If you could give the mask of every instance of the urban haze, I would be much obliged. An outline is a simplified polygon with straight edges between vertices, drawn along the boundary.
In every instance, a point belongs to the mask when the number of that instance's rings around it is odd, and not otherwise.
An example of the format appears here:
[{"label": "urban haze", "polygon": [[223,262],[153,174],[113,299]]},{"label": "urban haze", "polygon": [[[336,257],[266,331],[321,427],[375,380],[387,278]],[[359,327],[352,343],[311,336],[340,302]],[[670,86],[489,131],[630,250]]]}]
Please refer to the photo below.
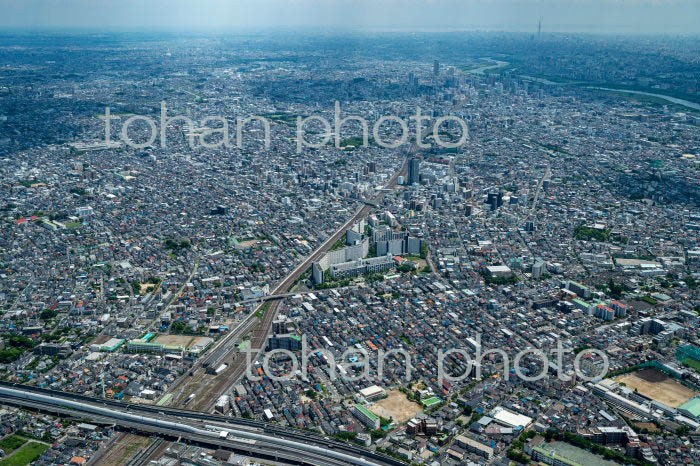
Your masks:
[{"label": "urban haze", "polygon": [[101,1],[0,0],[0,465],[191,466],[614,465],[655,466],[700,464],[700,3],[682,0],[420,0]]}]

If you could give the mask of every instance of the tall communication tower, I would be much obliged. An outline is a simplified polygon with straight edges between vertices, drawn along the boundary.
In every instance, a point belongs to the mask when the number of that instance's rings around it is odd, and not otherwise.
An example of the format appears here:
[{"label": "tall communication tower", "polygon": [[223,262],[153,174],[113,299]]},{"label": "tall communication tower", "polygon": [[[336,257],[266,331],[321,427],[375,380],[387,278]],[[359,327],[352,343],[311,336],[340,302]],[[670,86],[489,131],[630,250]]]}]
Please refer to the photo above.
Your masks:
[{"label": "tall communication tower", "polygon": [[541,34],[542,18],[540,17],[538,24],[538,28],[537,37],[539,41]]}]

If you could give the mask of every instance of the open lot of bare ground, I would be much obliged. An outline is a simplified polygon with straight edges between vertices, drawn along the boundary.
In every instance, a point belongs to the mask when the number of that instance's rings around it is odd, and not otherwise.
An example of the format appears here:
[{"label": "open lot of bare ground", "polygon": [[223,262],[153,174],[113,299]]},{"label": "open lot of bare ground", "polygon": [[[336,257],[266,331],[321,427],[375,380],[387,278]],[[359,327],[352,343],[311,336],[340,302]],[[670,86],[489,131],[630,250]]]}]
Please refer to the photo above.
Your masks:
[{"label": "open lot of bare ground", "polygon": [[195,337],[183,335],[174,335],[164,334],[162,335],[158,335],[153,341],[156,343],[167,345],[178,345],[187,348],[194,339]]},{"label": "open lot of bare ground", "polygon": [[375,403],[370,409],[376,415],[386,418],[393,418],[394,422],[403,423],[419,414],[423,411],[420,405],[413,402],[409,401],[405,394],[398,390],[394,390],[388,393],[388,397]]},{"label": "open lot of bare ground", "polygon": [[616,381],[624,383],[626,387],[637,391],[643,395],[672,407],[676,408],[692,398],[695,394],[692,390],[684,386],[675,380],[665,374],[654,369],[643,369],[643,370],[623,375],[615,378]]},{"label": "open lot of bare ground", "polygon": [[100,345],[106,343],[111,337],[108,335],[101,334],[96,337],[91,343],[91,345]]},{"label": "open lot of bare ground", "polygon": [[248,248],[252,247],[262,240],[256,239],[252,239],[248,240],[240,241],[238,245],[239,248]]},{"label": "open lot of bare ground", "polygon": [[659,431],[659,428],[654,423],[650,422],[634,422],[632,423],[640,429],[646,429],[650,432],[655,432]]},{"label": "open lot of bare ground", "polygon": [[152,283],[143,283],[141,284],[140,285],[140,294],[143,295],[155,289],[157,285]]}]

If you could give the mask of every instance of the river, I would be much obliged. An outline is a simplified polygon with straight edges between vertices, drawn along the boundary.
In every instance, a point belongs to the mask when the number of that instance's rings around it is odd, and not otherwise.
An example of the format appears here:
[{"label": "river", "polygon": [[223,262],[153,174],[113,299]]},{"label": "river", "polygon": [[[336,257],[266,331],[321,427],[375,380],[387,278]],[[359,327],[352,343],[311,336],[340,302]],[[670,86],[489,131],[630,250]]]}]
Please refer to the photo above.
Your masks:
[{"label": "river", "polygon": [[660,94],[651,93],[640,91],[621,89],[598,87],[588,86],[587,89],[591,89],[608,91],[621,92],[651,96],[665,100],[672,103],[696,110],[700,110],[700,104],[695,103],[690,101],[673,97]]},{"label": "river", "polygon": [[484,74],[484,72],[490,69],[498,68],[507,66],[509,64],[508,62],[500,61],[492,59],[487,59],[495,64],[489,65],[485,65],[478,68],[472,69],[467,71],[468,73],[477,74]]}]

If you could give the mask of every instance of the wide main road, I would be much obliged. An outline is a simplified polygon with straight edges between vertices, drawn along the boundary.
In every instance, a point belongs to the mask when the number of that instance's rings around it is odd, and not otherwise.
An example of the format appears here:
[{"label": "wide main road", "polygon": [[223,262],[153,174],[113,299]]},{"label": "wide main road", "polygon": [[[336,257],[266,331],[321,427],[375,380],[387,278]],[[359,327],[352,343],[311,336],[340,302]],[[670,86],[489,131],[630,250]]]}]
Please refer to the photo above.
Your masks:
[{"label": "wide main road", "polygon": [[270,431],[263,423],[252,423],[248,425],[230,418],[156,407],[136,405],[110,400],[106,400],[7,383],[0,383],[0,402],[56,414],[88,419],[92,422],[113,425],[170,439],[184,439],[214,448],[221,448],[247,454],[253,457],[278,460],[283,459],[298,464],[321,466],[351,465],[366,466],[393,466],[402,465],[400,461],[352,445],[340,443],[317,435],[278,429],[272,426]]},{"label": "wide main road", "polygon": [[[219,341],[206,357],[201,359],[189,372],[194,376],[183,376],[170,388],[176,404],[182,404],[190,394],[196,395],[187,408],[205,411],[211,411],[218,397],[229,392],[245,373],[246,367],[246,354],[238,352],[236,345],[245,335],[250,335],[251,361],[255,361],[264,348],[279,306],[279,301],[268,301],[256,307],[250,314]],[[375,196],[365,202],[351,217],[280,281],[268,296],[286,295],[288,291],[315,262],[319,261],[344,234],[357,222],[369,214],[397,184],[398,177],[407,170],[407,159],[403,159],[401,166]],[[205,373],[203,367],[215,369],[226,363],[227,368],[217,376]]]},{"label": "wide main road", "polygon": [[[311,266],[315,262],[319,261],[344,234],[356,223],[367,216],[397,184],[398,177],[407,170],[407,159],[404,159],[400,168],[393,175],[385,186],[371,199],[356,211],[354,215],[332,234],[329,238],[304,260],[279,283],[269,295],[284,295],[294,284]],[[229,393],[233,387],[243,375],[246,369],[246,355],[241,353],[236,354],[232,345],[236,341],[232,338],[217,351],[224,351],[228,355],[233,355],[233,360],[230,372],[227,370],[226,379],[228,381],[206,407],[210,410],[219,395]],[[255,338],[251,339],[251,361],[255,361],[265,346],[267,338],[270,333],[272,323],[276,317],[279,301],[269,302],[269,304],[260,326],[255,331]],[[265,304],[261,304],[257,309],[265,309]],[[235,331],[228,336],[234,336]],[[213,358],[218,353],[213,353]]]}]

